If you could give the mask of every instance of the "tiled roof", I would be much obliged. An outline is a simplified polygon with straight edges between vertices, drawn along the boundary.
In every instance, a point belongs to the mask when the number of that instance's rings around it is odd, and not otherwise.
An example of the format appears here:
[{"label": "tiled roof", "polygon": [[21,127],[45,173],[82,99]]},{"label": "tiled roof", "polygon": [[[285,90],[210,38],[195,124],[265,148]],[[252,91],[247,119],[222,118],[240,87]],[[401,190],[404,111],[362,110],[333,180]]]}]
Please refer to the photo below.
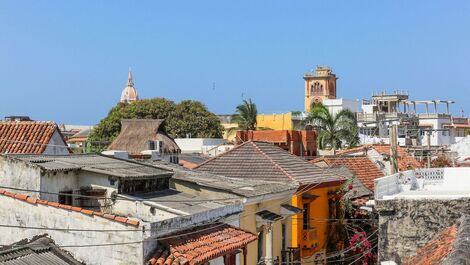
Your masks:
[{"label": "tiled roof", "polygon": [[27,195],[9,192],[4,190],[0,189],[0,196],[7,196],[19,200],[35,205],[41,205],[50,206],[59,209],[77,212],[90,216],[97,216],[103,218],[121,223],[126,225],[139,226],[139,221],[130,219],[123,217],[110,214],[105,214],[101,212],[98,212],[78,207],[71,206],[45,200],[37,199]]},{"label": "tiled roof", "polygon": [[24,121],[0,121],[0,153],[19,154],[42,154],[45,150],[56,130],[60,133],[56,124],[52,122]]},{"label": "tiled roof", "polygon": [[404,261],[404,265],[447,265],[466,264],[470,264],[470,219],[468,215],[464,214],[458,220],[455,224],[440,231],[437,236],[427,243],[422,247],[418,249],[416,255]]},{"label": "tiled roof", "polygon": [[274,145],[269,143],[248,141],[230,150],[203,163],[194,169],[228,177],[267,180],[270,181],[293,181],[302,184],[311,184],[337,182],[341,182],[345,179],[329,171],[316,166],[304,160],[297,156],[293,155]]},{"label": "tiled roof", "polygon": [[454,225],[441,231],[435,239],[430,241],[424,246],[417,250],[417,254],[413,257],[405,261],[403,265],[440,265],[445,258],[449,255],[453,248],[454,242],[457,236],[457,225]]},{"label": "tiled roof", "polygon": [[[411,168],[421,168],[422,164],[407,153],[406,149],[399,146],[397,147],[398,159],[398,167],[400,171],[405,171]],[[390,154],[390,145],[386,144],[375,144],[371,145],[365,145],[354,148],[340,151],[335,154],[339,155],[354,154],[366,151],[367,150],[372,149],[376,150],[379,154]]]},{"label": "tiled roof", "polygon": [[202,155],[202,154],[193,153],[191,154],[180,154],[178,155],[179,163],[184,167],[190,169],[192,169],[198,165],[208,160],[210,157]]},{"label": "tiled roof", "polygon": [[161,265],[165,264],[178,265],[194,265],[203,264],[208,261],[225,255],[237,250],[245,247],[251,242],[255,241],[258,237],[254,234],[236,227],[231,226],[227,224],[214,224],[197,227],[192,229],[182,231],[174,235],[170,238],[159,240],[158,247],[147,264],[154,265],[156,264]]},{"label": "tiled roof", "polygon": [[83,264],[74,259],[69,253],[57,247],[52,240],[44,236],[36,238],[27,243],[19,242],[0,250],[0,265],[17,265],[40,264],[67,265],[78,265]]},{"label": "tiled roof", "polygon": [[385,176],[377,167],[368,157],[364,156],[325,156],[311,161],[312,163],[316,163],[320,161],[324,161],[330,166],[344,166],[351,170],[356,177],[368,188],[372,190],[374,187],[374,179]]},{"label": "tiled roof", "polygon": [[135,178],[158,177],[158,176],[167,177],[172,174],[172,172],[147,165],[130,160],[119,159],[102,155],[90,154],[74,154],[76,155],[59,156],[37,155],[10,155],[11,158],[21,160],[27,163],[36,165],[47,171],[58,171],[81,170],[99,173],[122,178]]},{"label": "tiled roof", "polygon": [[202,171],[190,170],[181,166],[163,161],[152,161],[151,164],[155,166],[169,170],[173,170],[174,174],[170,181],[183,181],[197,184],[201,186],[223,190],[229,193],[249,198],[253,197],[279,193],[291,190],[294,191],[299,187],[294,183],[288,184],[281,182],[268,181],[251,179],[247,179],[233,178],[217,175]]}]

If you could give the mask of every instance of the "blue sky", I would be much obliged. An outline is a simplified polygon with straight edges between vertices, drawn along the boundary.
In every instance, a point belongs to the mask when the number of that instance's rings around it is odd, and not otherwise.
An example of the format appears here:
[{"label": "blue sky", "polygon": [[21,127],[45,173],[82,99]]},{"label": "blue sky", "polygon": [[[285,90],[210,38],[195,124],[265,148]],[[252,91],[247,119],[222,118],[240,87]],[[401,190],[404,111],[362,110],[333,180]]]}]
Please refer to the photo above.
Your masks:
[{"label": "blue sky", "polygon": [[262,113],[276,113],[303,109],[303,74],[318,65],[330,65],[339,77],[338,84],[339,97],[354,99],[368,98],[375,90],[409,90],[413,99],[441,99],[458,101],[450,109],[455,113],[470,113],[470,1],[427,1],[423,0],[367,1],[172,1],[13,1],[0,1],[0,59],[1,93],[0,116],[13,115],[29,115],[36,120],[51,120],[61,123],[90,124],[97,123],[118,100],[126,81],[128,67],[132,67],[136,86],[141,98],[164,97],[175,101],[194,99],[203,101],[211,111],[218,113],[231,113],[243,97],[252,98]]}]

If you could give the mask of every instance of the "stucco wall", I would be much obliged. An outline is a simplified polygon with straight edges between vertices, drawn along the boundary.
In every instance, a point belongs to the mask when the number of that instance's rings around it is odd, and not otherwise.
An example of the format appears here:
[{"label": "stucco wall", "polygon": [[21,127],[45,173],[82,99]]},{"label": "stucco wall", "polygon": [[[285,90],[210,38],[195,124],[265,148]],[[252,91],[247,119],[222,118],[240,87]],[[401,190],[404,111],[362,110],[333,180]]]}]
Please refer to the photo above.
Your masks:
[{"label": "stucco wall", "polygon": [[455,224],[462,214],[466,214],[470,213],[470,198],[465,199],[449,200],[376,200],[376,208],[379,213],[379,259],[382,261],[390,260],[400,264],[406,259],[416,254],[416,250],[424,245],[430,240],[434,238],[441,230]]},{"label": "stucco wall", "polygon": [[269,128],[273,130],[291,130],[293,129],[292,118],[292,114],[293,113],[289,112],[288,113],[280,114],[259,114],[256,119],[258,128]]},{"label": "stucco wall", "polygon": [[48,145],[43,153],[43,154],[50,155],[69,155],[70,153],[67,147],[67,145],[63,140],[56,128],[56,130],[48,144]]},{"label": "stucco wall", "polygon": [[[88,229],[99,230],[139,229],[133,226],[127,226],[117,222],[108,220],[104,218],[95,216],[89,216],[84,214],[43,205],[36,205],[32,204],[5,196],[0,196],[0,223],[21,226],[26,226],[50,228]],[[144,235],[142,231],[120,232],[113,232],[75,231],[76,232],[64,231],[20,229],[0,227],[0,244],[5,245],[13,243],[26,238],[29,239],[36,235],[47,233],[59,246],[119,243],[139,241],[142,241]],[[135,244],[95,247],[77,247],[65,248],[69,251],[79,260],[91,265],[98,264],[109,264],[124,265],[143,264],[143,248],[142,243]]]},{"label": "stucco wall", "polygon": [[[284,199],[272,200],[257,204],[245,205],[244,211],[240,217],[240,228],[244,229],[258,235],[259,231],[263,231],[263,251],[262,256],[265,256],[266,252],[266,246],[268,231],[266,225],[258,224],[256,220],[256,212],[260,211],[265,209],[275,213],[280,214],[280,205],[287,202],[285,197]],[[286,222],[281,220],[275,222],[273,226],[273,258],[275,259],[281,256],[282,240],[282,222]],[[258,260],[258,241],[256,240],[248,245],[247,250],[247,265],[257,264]],[[291,233],[290,227],[286,227],[286,235]],[[244,264],[241,260],[239,264]],[[243,257],[239,258],[243,260]],[[289,246],[288,242],[287,246]]]},{"label": "stucco wall", "polygon": [[[24,189],[35,190],[40,190],[40,168],[35,166],[29,165],[21,161],[11,161],[4,157],[0,156],[0,185],[2,186],[15,187]],[[38,193],[28,192],[21,192],[25,194],[32,196],[38,196]]]},{"label": "stucco wall", "polygon": [[172,218],[179,215],[172,213],[147,205],[145,205],[143,201],[116,200],[113,206],[113,213],[126,216],[134,216],[145,221],[150,222],[155,222]]},{"label": "stucco wall", "polygon": [[[57,193],[69,190],[78,190],[81,188],[98,186],[98,187],[106,189],[107,191],[106,197],[110,197],[112,192],[116,191],[118,186],[118,181],[115,181],[112,185],[107,175],[92,172],[84,171],[59,171],[57,172],[48,172],[43,174],[40,181],[41,185],[40,184],[41,191],[45,191],[55,193]],[[54,194],[41,194],[41,198],[47,200],[54,201],[58,201],[58,195]]]}]

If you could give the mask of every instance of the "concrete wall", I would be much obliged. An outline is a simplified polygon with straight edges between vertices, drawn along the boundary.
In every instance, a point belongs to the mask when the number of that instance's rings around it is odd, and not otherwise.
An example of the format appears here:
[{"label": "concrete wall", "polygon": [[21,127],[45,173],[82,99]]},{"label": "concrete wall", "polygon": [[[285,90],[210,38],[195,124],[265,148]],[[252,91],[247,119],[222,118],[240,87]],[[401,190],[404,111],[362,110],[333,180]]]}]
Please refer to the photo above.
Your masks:
[{"label": "concrete wall", "polygon": [[[449,131],[441,131],[439,132],[433,132],[431,136],[431,145],[435,146],[438,145],[448,145],[452,144],[452,139],[451,132]],[[443,125],[446,125],[451,124],[451,120],[448,118],[428,118],[430,119],[421,118],[419,122],[420,127],[421,126],[426,125],[432,125],[432,129],[443,129]],[[421,141],[422,145],[427,145],[427,135],[425,135],[421,137]]]},{"label": "concrete wall", "polygon": [[223,139],[213,138],[176,138],[175,141],[178,145],[181,150],[182,153],[203,153],[208,150],[212,148],[222,144],[227,143],[227,140]]},{"label": "concrete wall", "polygon": [[355,113],[359,112],[359,104],[358,100],[337,99],[327,99],[323,100],[323,105],[325,105],[331,114],[335,115],[342,110],[346,109],[351,111]]},{"label": "concrete wall", "polygon": [[178,214],[173,213],[154,207],[147,205],[142,201],[134,201],[120,200],[116,200],[112,207],[112,211],[113,213],[125,216],[133,216],[143,220],[147,222],[155,222],[168,219],[179,216]]},{"label": "concrete wall", "polygon": [[[39,167],[27,164],[21,161],[10,160],[0,155],[0,185],[2,186],[15,187],[25,189],[36,190],[40,190],[40,179],[41,171]],[[38,196],[38,193],[28,192],[21,192],[30,196]]]},{"label": "concrete wall", "polygon": [[[57,193],[69,190],[78,190],[82,188],[91,187],[98,187],[107,189],[106,197],[110,197],[113,192],[117,190],[118,186],[118,181],[116,180],[112,185],[107,175],[92,172],[84,171],[59,171],[57,172],[48,172],[43,174],[40,181],[41,185],[40,187],[41,191],[45,191],[55,193]],[[54,194],[41,194],[40,198],[56,202],[58,201],[58,195]]]},{"label": "concrete wall", "polygon": [[70,153],[67,147],[67,144],[65,143],[57,129],[56,129],[43,154],[50,155],[69,155]]},{"label": "concrete wall", "polygon": [[380,261],[385,261],[390,260],[400,264],[406,259],[416,254],[416,250],[425,245],[428,241],[433,239],[441,230],[455,224],[462,214],[466,214],[470,213],[470,198],[465,199],[451,200],[376,200],[376,208],[379,214],[379,257]]},{"label": "concrete wall", "polygon": [[[95,216],[90,216],[80,213],[38,204],[32,204],[5,196],[0,196],[0,216],[3,224],[49,228],[59,228],[105,230],[138,229],[137,227],[124,225],[120,223]],[[102,244],[142,241],[144,235],[143,231],[120,232],[112,232],[76,231],[72,232],[68,231],[42,230],[20,229],[4,227],[0,227],[0,244],[5,245],[11,244],[23,239],[30,239],[36,235],[47,233],[55,242],[58,246],[77,245]],[[142,243],[135,244],[95,247],[76,247],[64,248],[71,252],[75,258],[89,265],[107,264],[126,265],[143,264],[143,248]]]}]

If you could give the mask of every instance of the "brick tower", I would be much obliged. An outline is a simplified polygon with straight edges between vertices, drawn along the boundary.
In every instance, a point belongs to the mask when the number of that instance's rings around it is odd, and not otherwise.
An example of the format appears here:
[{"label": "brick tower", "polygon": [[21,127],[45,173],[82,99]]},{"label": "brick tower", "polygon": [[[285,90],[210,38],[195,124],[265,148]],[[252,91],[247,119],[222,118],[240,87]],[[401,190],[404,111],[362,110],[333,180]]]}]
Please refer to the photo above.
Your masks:
[{"label": "brick tower", "polygon": [[336,99],[336,80],[338,79],[334,73],[333,75],[331,68],[322,66],[317,66],[314,72],[309,72],[304,75],[305,85],[305,112],[309,112],[311,107],[312,103],[322,102],[326,99]]}]

